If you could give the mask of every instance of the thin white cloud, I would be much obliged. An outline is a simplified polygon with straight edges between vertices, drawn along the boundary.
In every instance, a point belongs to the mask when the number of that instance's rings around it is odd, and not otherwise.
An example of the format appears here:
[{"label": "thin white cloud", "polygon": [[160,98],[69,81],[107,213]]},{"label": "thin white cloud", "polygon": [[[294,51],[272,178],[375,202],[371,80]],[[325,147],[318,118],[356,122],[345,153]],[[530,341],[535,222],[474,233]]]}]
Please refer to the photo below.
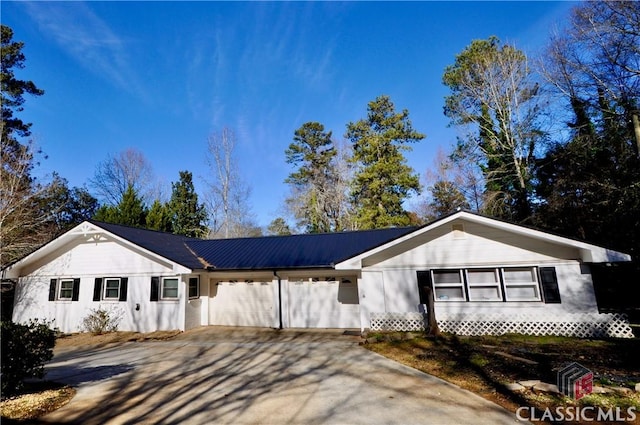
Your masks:
[{"label": "thin white cloud", "polygon": [[91,10],[88,4],[76,2],[30,2],[24,4],[28,14],[38,25],[41,31],[51,38],[59,45],[61,49],[83,67],[111,83],[118,88],[125,90],[139,97],[145,97],[144,92],[138,78],[131,65],[127,41],[117,34],[98,16]]}]

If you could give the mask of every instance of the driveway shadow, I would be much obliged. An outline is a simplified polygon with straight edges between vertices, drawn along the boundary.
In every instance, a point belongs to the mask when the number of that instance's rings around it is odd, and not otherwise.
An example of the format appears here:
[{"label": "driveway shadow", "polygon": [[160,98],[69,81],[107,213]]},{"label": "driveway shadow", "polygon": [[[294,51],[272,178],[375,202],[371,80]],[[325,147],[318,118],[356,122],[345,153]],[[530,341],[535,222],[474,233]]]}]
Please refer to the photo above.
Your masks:
[{"label": "driveway shadow", "polygon": [[[135,343],[120,350],[98,351],[100,366],[86,351],[74,364],[75,369],[53,363],[51,373],[58,368],[81,385],[77,395],[68,405],[40,419],[40,423],[74,423],[87,425],[108,423],[189,424],[334,424],[479,423],[478,416],[486,418],[485,424],[513,423],[513,416],[503,409],[441,381],[394,363],[358,346],[356,337],[340,333],[256,331],[248,330],[215,331],[203,330],[168,341]],[[112,366],[105,366],[111,353],[115,359]],[[71,353],[65,353],[65,362],[73,362]]]},{"label": "driveway shadow", "polygon": [[78,386],[85,383],[96,382],[117,376],[121,374],[129,372],[135,369],[134,365],[126,364],[116,364],[118,365],[88,366],[64,365],[47,369],[46,379],[50,381],[60,382],[66,384],[74,386]]}]

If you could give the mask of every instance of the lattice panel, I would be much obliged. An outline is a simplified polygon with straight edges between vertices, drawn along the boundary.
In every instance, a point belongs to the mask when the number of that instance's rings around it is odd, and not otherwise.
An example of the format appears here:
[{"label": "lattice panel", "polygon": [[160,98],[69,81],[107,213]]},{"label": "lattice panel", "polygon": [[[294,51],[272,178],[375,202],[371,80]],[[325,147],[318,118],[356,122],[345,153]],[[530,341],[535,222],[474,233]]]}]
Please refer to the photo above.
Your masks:
[{"label": "lattice panel", "polygon": [[421,313],[371,313],[371,330],[394,331],[425,331],[425,326],[426,316]]},{"label": "lattice panel", "polygon": [[[441,331],[462,335],[500,335],[508,333],[515,333],[533,335],[550,335],[580,337],[607,337],[630,338],[634,337],[632,330],[625,316],[618,314],[577,314],[555,315],[551,317],[531,314],[511,315],[501,314],[481,315],[474,313],[472,317],[459,315],[438,317],[438,323]],[[422,313],[371,313],[371,329],[387,331],[420,331],[425,330],[426,315]]]}]

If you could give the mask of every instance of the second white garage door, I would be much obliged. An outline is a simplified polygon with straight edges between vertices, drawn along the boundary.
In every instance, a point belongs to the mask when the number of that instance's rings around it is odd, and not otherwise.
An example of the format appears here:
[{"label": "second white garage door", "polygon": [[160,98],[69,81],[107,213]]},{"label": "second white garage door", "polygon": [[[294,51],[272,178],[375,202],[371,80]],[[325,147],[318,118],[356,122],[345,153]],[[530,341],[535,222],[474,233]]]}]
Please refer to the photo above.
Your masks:
[{"label": "second white garage door", "polygon": [[325,278],[323,279],[290,279],[287,286],[289,302],[289,326],[293,328],[360,328],[360,313],[358,297],[357,280],[353,278]]},{"label": "second white garage door", "polygon": [[209,304],[209,325],[236,326],[273,327],[278,327],[277,313],[275,310],[274,285],[271,281],[263,282],[248,280],[244,281],[239,280],[235,281],[211,282]]}]

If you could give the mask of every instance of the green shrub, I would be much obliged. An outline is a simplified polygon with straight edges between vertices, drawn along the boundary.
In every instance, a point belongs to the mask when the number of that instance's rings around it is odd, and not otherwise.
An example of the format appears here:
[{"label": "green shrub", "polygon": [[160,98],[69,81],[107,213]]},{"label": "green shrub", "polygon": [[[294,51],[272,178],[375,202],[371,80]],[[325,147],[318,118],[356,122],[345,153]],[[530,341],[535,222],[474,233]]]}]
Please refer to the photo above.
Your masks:
[{"label": "green shrub", "polygon": [[44,377],[44,364],[53,358],[53,348],[55,344],[55,332],[51,327],[51,322],[34,320],[24,324],[20,324],[9,321],[0,322],[1,330],[1,382],[2,396],[4,397],[18,393],[23,388],[23,379],[31,377],[40,378]]},{"label": "green shrub", "polygon": [[99,335],[104,333],[116,331],[118,327],[121,317],[113,311],[108,311],[99,307],[98,309],[91,309],[89,314],[82,321],[82,328],[87,331],[95,335]]}]

